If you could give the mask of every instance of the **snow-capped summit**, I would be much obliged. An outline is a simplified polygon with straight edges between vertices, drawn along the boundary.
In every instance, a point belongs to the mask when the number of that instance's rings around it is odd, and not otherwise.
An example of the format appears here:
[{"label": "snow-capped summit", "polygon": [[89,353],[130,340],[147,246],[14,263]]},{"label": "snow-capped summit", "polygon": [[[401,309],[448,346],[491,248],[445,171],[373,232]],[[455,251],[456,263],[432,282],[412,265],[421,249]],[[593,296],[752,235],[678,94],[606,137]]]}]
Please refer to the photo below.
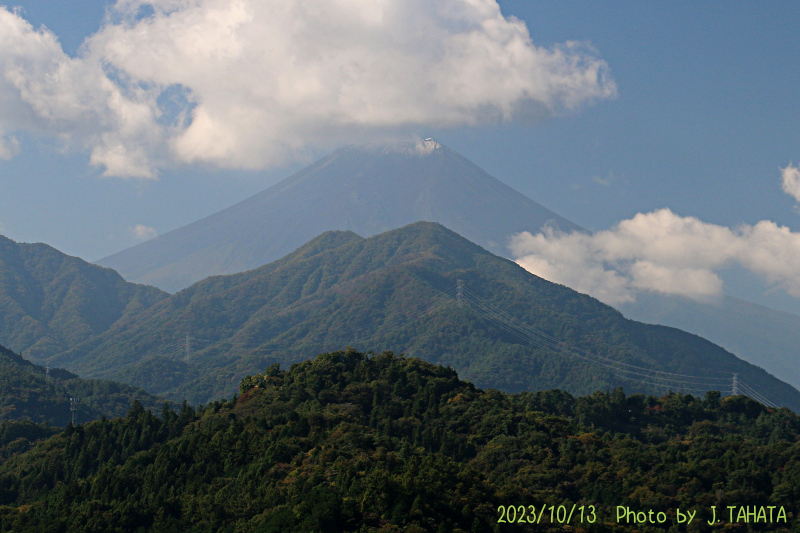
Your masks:
[{"label": "snow-capped summit", "polygon": [[424,155],[429,154],[441,148],[441,145],[435,140],[431,138],[428,138],[415,144],[417,152]]}]

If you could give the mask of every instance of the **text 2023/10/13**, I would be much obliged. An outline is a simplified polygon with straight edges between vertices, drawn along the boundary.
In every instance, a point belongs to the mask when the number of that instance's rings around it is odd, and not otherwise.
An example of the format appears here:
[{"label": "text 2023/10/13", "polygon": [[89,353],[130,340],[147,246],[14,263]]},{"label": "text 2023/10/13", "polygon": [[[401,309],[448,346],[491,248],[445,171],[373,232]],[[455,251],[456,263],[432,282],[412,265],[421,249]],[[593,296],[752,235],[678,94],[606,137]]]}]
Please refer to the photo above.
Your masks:
[{"label": "text 2023/10/13", "polygon": [[498,523],[537,524],[541,523],[560,524],[592,524],[599,520],[602,522],[609,521],[632,524],[665,524],[669,523],[690,524],[697,520],[705,520],[710,526],[725,523],[763,523],[788,524],[787,514],[783,506],[711,506],[702,512],[698,508],[661,511],[649,510],[635,510],[625,506],[616,506],[613,513],[604,513],[595,506],[571,504],[554,506],[545,504],[539,507],[532,505],[498,506]]}]

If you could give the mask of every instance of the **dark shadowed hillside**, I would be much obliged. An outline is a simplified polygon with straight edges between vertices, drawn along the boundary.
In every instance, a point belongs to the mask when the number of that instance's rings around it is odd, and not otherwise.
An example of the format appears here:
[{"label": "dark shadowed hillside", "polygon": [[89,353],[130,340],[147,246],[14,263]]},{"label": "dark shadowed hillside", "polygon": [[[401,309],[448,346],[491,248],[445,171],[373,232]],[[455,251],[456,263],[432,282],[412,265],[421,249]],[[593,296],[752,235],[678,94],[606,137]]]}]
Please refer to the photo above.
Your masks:
[{"label": "dark shadowed hillside", "polygon": [[104,416],[111,417],[124,415],[134,400],[138,400],[149,409],[160,409],[163,401],[137,387],[105,380],[84,380],[69,372],[59,368],[47,369],[29,362],[4,347],[0,346],[0,420],[28,420],[34,423],[42,423],[64,427],[71,419],[70,398],[80,398],[75,418],[77,423],[87,422]]}]

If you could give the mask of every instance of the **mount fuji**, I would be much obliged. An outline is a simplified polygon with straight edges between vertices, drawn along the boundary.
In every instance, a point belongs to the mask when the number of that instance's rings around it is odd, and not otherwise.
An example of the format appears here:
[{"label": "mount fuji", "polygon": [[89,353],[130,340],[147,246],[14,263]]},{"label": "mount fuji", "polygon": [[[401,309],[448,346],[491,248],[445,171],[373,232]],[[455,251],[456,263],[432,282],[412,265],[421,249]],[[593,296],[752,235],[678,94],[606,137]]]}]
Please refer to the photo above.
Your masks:
[{"label": "mount fuji", "polygon": [[114,268],[127,280],[156,286],[170,292],[176,292],[211,275],[230,274],[252,269],[281,258],[323,232],[333,230],[350,230],[363,237],[368,237],[421,220],[439,223],[498,255],[509,256],[507,242],[511,235],[525,230],[535,232],[548,225],[562,231],[583,230],[578,225],[558,215],[496,179],[461,155],[432,139],[416,142],[343,147],[269,188],[228,208],[180,228],[97,261],[99,265]]}]

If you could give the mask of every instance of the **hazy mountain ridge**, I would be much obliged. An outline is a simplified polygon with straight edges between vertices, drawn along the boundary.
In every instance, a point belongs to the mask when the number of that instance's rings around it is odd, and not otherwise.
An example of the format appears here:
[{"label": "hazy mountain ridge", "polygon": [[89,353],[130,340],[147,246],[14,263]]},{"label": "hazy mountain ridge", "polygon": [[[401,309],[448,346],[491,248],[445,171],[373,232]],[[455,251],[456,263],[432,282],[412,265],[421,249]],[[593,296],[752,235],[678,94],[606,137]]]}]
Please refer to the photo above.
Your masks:
[{"label": "hazy mountain ridge", "polygon": [[[580,394],[624,384],[628,391],[656,392],[635,380],[531,345],[467,307],[459,308],[454,298],[457,279],[462,279],[470,291],[523,322],[576,347],[612,359],[662,371],[730,379],[734,371],[773,400],[800,410],[800,392],[705,340],[678,330],[627,321],[619,312],[587,296],[533,276],[514,263],[496,256],[436,223],[417,223],[367,239],[345,232],[326,233],[281,260],[245,273],[208,278],[132,317],[119,321],[107,332],[59,356],[58,363],[86,375],[102,377],[163,376],[163,383],[133,382],[170,397],[206,401],[232,391],[241,376],[273,362],[293,363],[297,353],[316,353],[347,345],[404,351],[457,369],[462,377],[484,386],[513,391],[561,388]],[[187,332],[194,346],[186,359],[182,340]]]},{"label": "hazy mountain ridge", "polygon": [[115,271],[88,263],[76,257],[69,256],[45,244],[17,243],[0,235],[0,343],[27,357],[40,362],[106,330],[117,320],[137,313],[169,295],[156,288],[127,282]]},{"label": "hazy mountain ridge", "polygon": [[126,279],[155,285],[175,292],[210,275],[235,273],[255,268],[284,256],[323,232],[331,230],[348,230],[367,237],[423,220],[438,222],[495,253],[507,255],[507,239],[521,231],[535,231],[547,224],[568,232],[581,228],[502,183],[459,154],[429,139],[417,145],[410,143],[387,145],[348,146],[338,150],[269,188],[229,208],[98,261],[102,265],[117,269]]}]

